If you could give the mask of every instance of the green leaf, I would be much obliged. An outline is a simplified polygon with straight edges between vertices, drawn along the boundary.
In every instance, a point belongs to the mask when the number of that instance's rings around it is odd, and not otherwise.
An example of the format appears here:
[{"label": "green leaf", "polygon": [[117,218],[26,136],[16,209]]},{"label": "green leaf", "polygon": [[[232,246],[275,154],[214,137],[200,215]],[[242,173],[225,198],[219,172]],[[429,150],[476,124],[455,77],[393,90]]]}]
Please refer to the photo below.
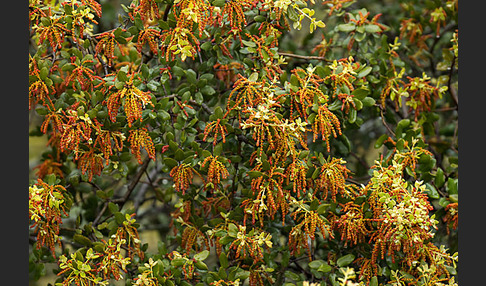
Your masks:
[{"label": "green leaf", "polygon": [[443,170],[439,167],[436,172],[434,182],[437,188],[441,188],[444,184],[445,182],[445,178]]},{"label": "green leaf", "polygon": [[54,174],[49,174],[45,176],[44,181],[46,181],[48,185],[55,185],[56,183],[56,175]]},{"label": "green leaf", "polygon": [[41,17],[41,19],[40,19],[43,26],[50,26],[50,21],[49,19],[45,17]]},{"label": "green leaf", "polygon": [[366,88],[362,87],[355,89],[351,94],[355,97],[361,100],[363,100],[366,96],[370,94],[370,90]]},{"label": "green leaf", "polygon": [[250,82],[257,82],[258,80],[258,72],[255,72],[251,74],[248,79]]},{"label": "green leaf", "polygon": [[347,255],[340,257],[336,262],[339,267],[343,267],[348,265],[352,262],[354,261],[355,257],[353,254],[347,254]]},{"label": "green leaf", "polygon": [[[358,33],[356,33],[355,37],[354,37],[357,42],[360,42],[364,40],[365,38],[366,40],[367,34],[360,32]],[[358,32],[358,29],[357,30]]]},{"label": "green leaf", "polygon": [[186,157],[184,153],[185,152],[181,150],[183,149],[178,148],[175,153],[174,156],[175,160],[179,161],[183,161]]},{"label": "green leaf", "polygon": [[327,209],[328,206],[329,208],[330,204],[324,203],[322,204],[320,204],[316,211],[318,214],[323,215],[324,215]]},{"label": "green leaf", "polygon": [[354,109],[350,109],[349,111],[349,115],[348,120],[350,123],[354,123],[356,121],[357,115],[357,111]]},{"label": "green leaf", "polygon": [[263,176],[263,173],[259,171],[248,171],[247,173],[250,177],[251,178],[255,178]]},{"label": "green leaf", "polygon": [[449,198],[452,203],[457,203],[458,201],[458,194],[452,194],[448,196],[450,197]]},{"label": "green leaf", "polygon": [[208,270],[208,266],[203,262],[201,261],[196,261],[195,264],[194,264],[197,269],[202,270]]},{"label": "green leaf", "polygon": [[194,259],[196,259],[198,261],[202,261],[206,259],[209,255],[209,251],[207,250],[203,250],[203,251],[194,255]]},{"label": "green leaf", "polygon": [[42,69],[40,71],[39,75],[41,80],[45,81],[48,75],[49,71],[47,67],[42,67]]},{"label": "green leaf", "polygon": [[226,1],[224,0],[214,0],[213,2],[212,0],[212,5],[216,7],[224,7]]},{"label": "green leaf", "polygon": [[221,143],[219,143],[215,145],[213,149],[213,155],[216,156],[220,156],[222,152],[223,148],[223,144]]},{"label": "green leaf", "polygon": [[257,46],[256,43],[255,43],[251,41],[241,40],[241,41],[245,46],[249,47],[253,47],[253,48]]},{"label": "green leaf", "polygon": [[332,104],[328,105],[328,109],[331,111],[334,111],[340,109],[342,105],[342,102],[339,100],[335,100]]},{"label": "green leaf", "polygon": [[299,275],[295,273],[290,271],[287,271],[284,273],[285,277],[286,277],[295,281],[300,281],[300,279],[301,279]]},{"label": "green leaf", "polygon": [[244,280],[248,278],[250,274],[250,272],[245,270],[240,270],[242,271],[237,272],[235,276],[236,279]]},{"label": "green leaf", "polygon": [[378,33],[382,31],[380,27],[378,25],[370,24],[369,25],[365,25],[364,28],[367,33]]},{"label": "green leaf", "polygon": [[147,87],[149,90],[154,92],[157,91],[158,86],[159,85],[155,84],[156,83],[152,81],[148,83],[147,82]]},{"label": "green leaf", "polygon": [[218,276],[224,280],[227,279],[227,274],[224,268],[222,267],[220,267],[218,271]]},{"label": "green leaf", "polygon": [[378,286],[378,280],[376,276],[373,276],[370,281],[370,285],[368,286]]},{"label": "green leaf", "polygon": [[221,252],[220,256],[219,254],[219,259],[220,263],[223,268],[228,268],[228,259],[225,253],[223,252]]},{"label": "green leaf", "polygon": [[230,243],[234,240],[234,237],[232,237],[228,235],[223,237],[219,240],[219,242],[220,244],[225,245],[229,244]]},{"label": "green leaf", "polygon": [[118,205],[111,202],[109,202],[108,205],[108,207],[111,213],[114,214],[120,211],[119,208],[119,206]]},{"label": "green leaf", "polygon": [[314,199],[310,204],[310,210],[315,211],[316,211],[319,205],[319,201],[318,199]]},{"label": "green leaf", "polygon": [[172,158],[166,157],[163,160],[164,164],[168,167],[172,169],[173,168],[178,165],[178,162]]},{"label": "green leaf", "polygon": [[70,71],[74,70],[75,66],[74,64],[68,63],[66,64],[64,64],[61,69],[63,71]]},{"label": "green leaf", "polygon": [[377,102],[372,98],[370,97],[366,97],[360,101],[362,101],[364,107],[368,107],[372,106]]},{"label": "green leaf", "polygon": [[43,107],[40,107],[36,109],[37,114],[41,115],[42,116],[46,115],[48,114],[48,110],[47,109]]},{"label": "green leaf", "polygon": [[92,241],[87,237],[83,235],[79,234],[74,234],[73,239],[76,242],[82,245],[90,247],[92,245]]},{"label": "green leaf", "polygon": [[140,30],[135,26],[131,26],[127,31],[131,34],[129,35],[136,35],[138,34]]},{"label": "green leaf", "polygon": [[214,115],[216,119],[222,119],[224,114],[222,108],[219,106],[217,106],[214,111]]},{"label": "green leaf", "polygon": [[399,140],[398,138],[396,145],[396,149],[401,152],[405,151],[404,150],[405,142],[405,140],[401,138]]},{"label": "green leaf", "polygon": [[451,275],[457,275],[457,272],[455,268],[451,266],[447,265],[444,265],[444,266]]},{"label": "green leaf", "polygon": [[410,124],[410,119],[403,119],[399,121],[397,125],[399,127],[403,129],[404,128],[408,127]]},{"label": "green leaf", "polygon": [[122,71],[119,71],[117,75],[117,79],[121,82],[125,82],[129,80],[127,76],[126,72]]},{"label": "green leaf", "polygon": [[177,267],[181,266],[185,264],[185,260],[181,258],[176,258],[171,261],[171,265]]},{"label": "green leaf", "polygon": [[[202,50],[207,51],[211,50],[212,46],[212,43],[209,41],[204,42],[201,46],[200,46]],[[223,1],[225,0],[221,0]]]},{"label": "green leaf", "polygon": [[287,12],[289,19],[293,21],[293,22],[297,22],[299,18],[299,14],[297,12],[293,7],[289,6],[287,9]]},{"label": "green leaf", "polygon": [[136,21],[134,23],[136,27],[140,30],[144,30],[144,25],[140,17],[136,17],[135,20]]},{"label": "green leaf", "polygon": [[387,134],[383,134],[377,139],[376,140],[374,148],[375,146],[375,150],[376,149],[380,148],[388,137],[388,135]]},{"label": "green leaf", "polygon": [[228,228],[228,235],[232,237],[236,237],[238,232],[238,227],[233,223],[229,223]]},{"label": "green leaf", "polygon": [[119,36],[121,37],[115,37],[115,39],[118,43],[123,44],[127,44],[127,40],[123,37]]},{"label": "green leaf", "polygon": [[325,273],[330,272],[332,269],[332,267],[325,262],[321,265],[320,265],[318,269],[317,270],[317,271]]},{"label": "green leaf", "polygon": [[200,91],[203,95],[208,96],[214,95],[216,92],[213,87],[212,87],[208,85],[204,86],[204,87],[200,89]]},{"label": "green leaf", "polygon": [[324,262],[323,260],[314,260],[309,263],[309,267],[315,269],[319,268]]},{"label": "green leaf", "polygon": [[425,191],[430,198],[435,199],[439,199],[440,197],[440,196],[437,190],[432,184],[426,183],[427,189],[426,187],[426,191]]},{"label": "green leaf", "polygon": [[189,83],[192,84],[196,84],[196,80],[197,76],[196,72],[191,69],[187,69],[189,70],[186,70],[186,77]]},{"label": "green leaf", "polygon": [[263,16],[261,15],[257,15],[253,18],[256,22],[260,22],[260,23],[265,21],[267,19]]},{"label": "green leaf", "polygon": [[352,99],[355,105],[357,111],[358,109],[358,111],[361,110],[363,108],[363,104],[361,100],[360,100],[355,97],[352,98]]},{"label": "green leaf", "polygon": [[341,24],[337,26],[338,30],[342,32],[349,32],[354,31],[356,27],[354,23],[347,23],[345,24]]},{"label": "green leaf", "polygon": [[324,28],[326,26],[325,23],[324,23],[320,20],[319,20],[314,23],[320,28]]},{"label": "green leaf", "polygon": [[458,194],[458,179],[448,178],[447,183],[447,188],[449,195],[454,194]]},{"label": "green leaf", "polygon": [[357,75],[358,78],[360,78],[364,77],[370,73],[372,69],[372,67],[368,66],[366,67],[364,67]]},{"label": "green leaf", "polygon": [[159,116],[161,120],[166,121],[168,121],[171,117],[169,113],[167,111],[163,110],[159,110],[158,112],[157,110],[157,116]]}]

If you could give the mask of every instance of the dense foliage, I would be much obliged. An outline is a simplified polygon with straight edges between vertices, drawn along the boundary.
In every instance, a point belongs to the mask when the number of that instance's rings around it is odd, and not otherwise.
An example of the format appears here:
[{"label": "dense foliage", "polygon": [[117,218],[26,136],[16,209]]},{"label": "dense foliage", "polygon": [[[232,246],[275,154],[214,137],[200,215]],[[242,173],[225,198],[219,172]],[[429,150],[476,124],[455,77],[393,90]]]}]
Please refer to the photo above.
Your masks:
[{"label": "dense foliage", "polygon": [[[47,145],[34,161],[29,190],[30,241],[29,270],[31,282],[53,274],[56,285],[417,285],[457,285],[458,170],[457,85],[458,61],[457,0],[398,0],[376,1],[338,0],[149,0],[115,1],[75,0],[29,0],[29,87],[30,137],[46,139]],[[159,240],[155,246],[144,241],[142,234],[156,230]]]}]

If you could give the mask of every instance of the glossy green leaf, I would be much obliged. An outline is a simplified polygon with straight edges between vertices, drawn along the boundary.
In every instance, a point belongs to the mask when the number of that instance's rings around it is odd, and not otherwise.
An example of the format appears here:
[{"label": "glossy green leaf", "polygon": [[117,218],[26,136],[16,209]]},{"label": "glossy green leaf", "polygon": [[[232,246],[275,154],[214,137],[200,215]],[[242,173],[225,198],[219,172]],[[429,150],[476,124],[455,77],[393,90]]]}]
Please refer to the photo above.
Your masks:
[{"label": "glossy green leaf", "polygon": [[207,250],[203,250],[203,251],[198,253],[194,255],[194,259],[196,259],[198,261],[202,261],[206,259],[209,255],[209,251]]},{"label": "glossy green leaf", "polygon": [[341,24],[337,26],[337,29],[342,32],[349,32],[354,31],[356,27],[354,23],[347,23],[345,24]]},{"label": "glossy green leaf", "polygon": [[368,66],[366,67],[364,67],[359,73],[358,71],[357,77],[360,78],[367,76],[372,70],[372,67]]},{"label": "glossy green leaf", "polygon": [[164,163],[167,167],[172,168],[178,165],[178,162],[172,158],[168,157],[165,157],[163,160]]},{"label": "glossy green leaf", "polygon": [[219,259],[220,263],[223,268],[228,268],[228,259],[225,253],[223,252],[221,252],[220,256],[219,254]]},{"label": "glossy green leaf", "polygon": [[347,254],[347,255],[340,257],[336,262],[339,267],[343,267],[348,265],[352,263],[354,261],[355,257],[353,254]]}]

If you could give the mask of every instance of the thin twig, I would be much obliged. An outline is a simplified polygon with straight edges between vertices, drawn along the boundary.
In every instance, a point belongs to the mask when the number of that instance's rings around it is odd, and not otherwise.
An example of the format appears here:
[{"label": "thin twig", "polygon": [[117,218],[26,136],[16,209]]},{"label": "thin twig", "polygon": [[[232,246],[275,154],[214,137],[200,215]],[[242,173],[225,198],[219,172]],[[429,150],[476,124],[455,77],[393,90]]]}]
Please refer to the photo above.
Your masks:
[{"label": "thin twig", "polygon": [[381,105],[377,104],[374,105],[378,107],[379,107],[381,116],[381,119],[383,124],[389,132],[394,138],[395,136],[395,134],[388,125],[385,121],[384,118],[383,107]]},{"label": "thin twig", "polygon": [[114,200],[111,202],[117,203],[121,207],[125,204],[128,199],[143,175],[150,162],[150,158],[148,156],[143,163],[139,171],[138,172],[135,176],[131,183],[128,187],[127,191],[124,196],[124,197]]},{"label": "thin twig", "polygon": [[278,52],[279,55],[296,58],[300,59],[311,60],[320,60],[328,62],[332,62],[331,60],[324,58],[326,57],[316,56],[307,56],[294,54],[282,52]]},{"label": "thin twig", "polygon": [[198,103],[194,100],[190,99],[192,100],[189,100],[189,103],[193,105],[195,105],[199,107],[202,107],[210,116],[212,113],[212,112],[210,108],[204,103],[198,104],[200,103]]},{"label": "thin twig", "polygon": [[[98,60],[101,64],[102,65],[105,76],[108,74],[108,69],[107,65],[102,58],[101,55],[97,54],[96,55]],[[87,37],[90,42],[91,47],[94,53],[96,50],[96,49],[94,45],[93,38],[88,35],[87,36]]]},{"label": "thin twig", "polygon": [[456,106],[454,107],[448,107],[437,109],[436,109],[432,112],[444,112],[457,110],[459,108]]},{"label": "thin twig", "polygon": [[106,210],[108,206],[109,202],[107,201],[106,201],[103,206],[103,207],[93,222],[92,226],[94,227],[97,226],[102,216]]},{"label": "thin twig", "polygon": [[145,201],[144,198],[146,192],[149,186],[151,187],[154,192],[156,191],[155,184],[151,178],[151,177],[155,176],[158,172],[157,168],[154,168],[150,173],[150,175],[145,169],[145,174],[147,178],[149,183],[142,186],[139,191],[135,199],[134,200],[134,208],[136,212],[137,213],[138,213],[138,209],[141,204]]}]

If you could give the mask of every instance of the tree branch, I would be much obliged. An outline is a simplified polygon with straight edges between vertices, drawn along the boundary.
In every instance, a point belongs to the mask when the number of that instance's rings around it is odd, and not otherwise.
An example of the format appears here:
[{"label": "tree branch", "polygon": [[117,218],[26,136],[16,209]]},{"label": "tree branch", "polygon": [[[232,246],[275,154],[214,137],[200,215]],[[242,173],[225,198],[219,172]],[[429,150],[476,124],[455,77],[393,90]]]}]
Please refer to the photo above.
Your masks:
[{"label": "tree branch", "polygon": [[140,169],[136,175],[135,176],[131,183],[128,187],[127,191],[124,196],[124,197],[114,200],[111,202],[117,203],[120,207],[121,208],[126,202],[135,188],[147,168],[151,160],[148,156],[143,163]]},{"label": "tree branch", "polygon": [[204,103],[202,103],[200,104],[195,101],[191,99],[190,101],[189,99],[189,102],[190,104],[198,106],[205,110],[210,116],[212,113],[211,109]]},{"label": "tree branch", "polygon": [[170,3],[166,5],[163,16],[163,20],[164,22],[167,21],[169,12],[172,7],[172,4]]},{"label": "tree branch", "polygon": [[393,132],[386,122],[385,123],[384,116],[383,107],[381,105],[377,104],[375,104],[375,106],[379,107],[380,111],[381,119],[383,124],[389,132],[394,137],[395,137],[395,133]]},{"label": "tree branch", "polygon": [[100,211],[95,219],[92,224],[93,227],[97,226],[102,216],[106,210],[108,206],[109,202],[107,201],[106,201],[103,206],[102,210]]},{"label": "tree branch", "polygon": [[300,59],[311,60],[321,60],[327,62],[332,62],[331,60],[324,58],[326,57],[314,56],[307,56],[294,54],[282,52],[278,52],[279,55],[296,58]]}]

